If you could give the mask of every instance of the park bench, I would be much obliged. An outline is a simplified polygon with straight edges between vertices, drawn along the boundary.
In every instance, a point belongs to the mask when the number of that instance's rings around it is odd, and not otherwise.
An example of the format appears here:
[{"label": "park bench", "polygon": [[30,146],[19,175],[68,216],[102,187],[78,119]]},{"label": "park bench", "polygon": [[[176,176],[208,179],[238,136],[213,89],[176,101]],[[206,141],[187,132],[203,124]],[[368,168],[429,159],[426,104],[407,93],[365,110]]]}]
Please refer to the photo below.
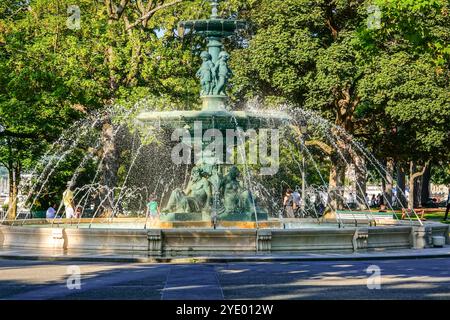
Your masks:
[{"label": "park bench", "polygon": [[393,220],[394,218],[392,213],[384,212],[359,211],[346,211],[336,210],[336,219],[338,223],[346,224],[347,223],[352,223],[356,225],[360,223],[366,223],[370,224],[379,220]]},{"label": "park bench", "polygon": [[425,211],[424,209],[418,210],[414,210],[402,208],[402,213],[401,220],[402,220],[406,218],[407,219],[413,218],[420,217],[421,220],[425,220],[424,217]]}]

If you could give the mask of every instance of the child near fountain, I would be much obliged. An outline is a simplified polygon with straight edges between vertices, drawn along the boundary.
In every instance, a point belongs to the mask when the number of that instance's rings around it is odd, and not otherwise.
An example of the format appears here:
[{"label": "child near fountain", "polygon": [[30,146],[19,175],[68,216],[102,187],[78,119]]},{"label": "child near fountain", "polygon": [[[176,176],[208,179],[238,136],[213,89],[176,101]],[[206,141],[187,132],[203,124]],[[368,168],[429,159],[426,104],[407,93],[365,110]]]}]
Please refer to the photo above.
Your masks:
[{"label": "child near fountain", "polygon": [[156,195],[154,194],[152,194],[149,198],[149,200],[147,204],[147,214],[145,215],[151,219],[156,219],[158,218],[160,213],[160,209],[158,204]]}]

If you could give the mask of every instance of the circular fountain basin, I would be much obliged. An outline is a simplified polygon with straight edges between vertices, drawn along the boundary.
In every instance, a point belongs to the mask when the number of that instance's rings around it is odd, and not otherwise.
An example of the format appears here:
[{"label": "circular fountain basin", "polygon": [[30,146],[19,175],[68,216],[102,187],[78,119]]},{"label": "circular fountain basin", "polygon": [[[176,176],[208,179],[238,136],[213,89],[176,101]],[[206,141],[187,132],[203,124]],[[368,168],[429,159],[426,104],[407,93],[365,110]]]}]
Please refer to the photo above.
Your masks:
[{"label": "circular fountain basin", "polygon": [[68,250],[88,250],[99,251],[103,250],[132,253],[137,252],[151,256],[191,256],[196,254],[255,253],[263,254],[315,252],[359,252],[378,250],[421,248],[432,247],[432,237],[444,237],[449,245],[449,225],[437,223],[427,223],[423,226],[418,223],[395,222],[382,224],[381,220],[375,228],[365,225],[339,227],[336,221],[330,223],[299,219],[275,219],[260,223],[250,222],[220,222],[215,226],[210,222],[174,222],[152,221],[134,218],[116,218],[114,219],[81,219],[80,221],[61,219],[53,221],[42,219],[16,220],[0,225],[0,247],[9,248],[30,248]]}]

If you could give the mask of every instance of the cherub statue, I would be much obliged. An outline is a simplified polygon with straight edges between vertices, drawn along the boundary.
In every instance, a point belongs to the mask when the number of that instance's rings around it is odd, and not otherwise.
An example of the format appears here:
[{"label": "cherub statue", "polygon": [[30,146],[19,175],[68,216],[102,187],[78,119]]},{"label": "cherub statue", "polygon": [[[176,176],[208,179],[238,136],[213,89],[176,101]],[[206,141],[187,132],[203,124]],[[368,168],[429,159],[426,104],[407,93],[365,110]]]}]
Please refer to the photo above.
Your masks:
[{"label": "cherub statue", "polygon": [[212,59],[211,55],[207,52],[205,51],[201,53],[200,57],[202,58],[203,62],[200,69],[198,71],[196,75],[200,80],[201,85],[202,89],[201,96],[207,95],[211,95],[213,90],[213,85],[214,79],[213,74],[214,64],[211,59]]},{"label": "cherub statue", "polygon": [[216,83],[214,91],[215,96],[216,95],[226,95],[226,86],[228,82],[228,79],[231,78],[232,74],[231,70],[228,66],[229,55],[227,52],[223,51],[219,53],[219,59],[215,65],[214,68],[214,72],[213,72],[216,77]]}]

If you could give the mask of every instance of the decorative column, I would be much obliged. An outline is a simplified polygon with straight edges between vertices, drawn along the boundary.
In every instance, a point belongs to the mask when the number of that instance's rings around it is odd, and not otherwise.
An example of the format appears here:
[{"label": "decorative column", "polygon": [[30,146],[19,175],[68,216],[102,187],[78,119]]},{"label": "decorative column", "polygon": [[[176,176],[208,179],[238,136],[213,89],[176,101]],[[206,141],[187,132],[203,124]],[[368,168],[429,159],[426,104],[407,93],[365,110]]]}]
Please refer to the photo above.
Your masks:
[{"label": "decorative column", "polygon": [[162,231],[159,229],[155,229],[153,230],[149,230],[148,233],[148,249],[149,255],[153,255],[160,256],[162,255]]},{"label": "decorative column", "polygon": [[355,253],[359,250],[367,250],[368,246],[368,237],[369,237],[367,228],[364,228],[360,229],[356,229],[353,238],[353,249]]},{"label": "decorative column", "polygon": [[431,228],[426,226],[413,226],[411,229],[411,243],[413,248],[416,249],[422,249],[426,248],[430,246],[432,242],[431,233]]},{"label": "decorative column", "polygon": [[258,229],[257,232],[257,252],[262,252],[269,253],[271,250],[271,245],[272,235],[271,230],[262,229]]}]

